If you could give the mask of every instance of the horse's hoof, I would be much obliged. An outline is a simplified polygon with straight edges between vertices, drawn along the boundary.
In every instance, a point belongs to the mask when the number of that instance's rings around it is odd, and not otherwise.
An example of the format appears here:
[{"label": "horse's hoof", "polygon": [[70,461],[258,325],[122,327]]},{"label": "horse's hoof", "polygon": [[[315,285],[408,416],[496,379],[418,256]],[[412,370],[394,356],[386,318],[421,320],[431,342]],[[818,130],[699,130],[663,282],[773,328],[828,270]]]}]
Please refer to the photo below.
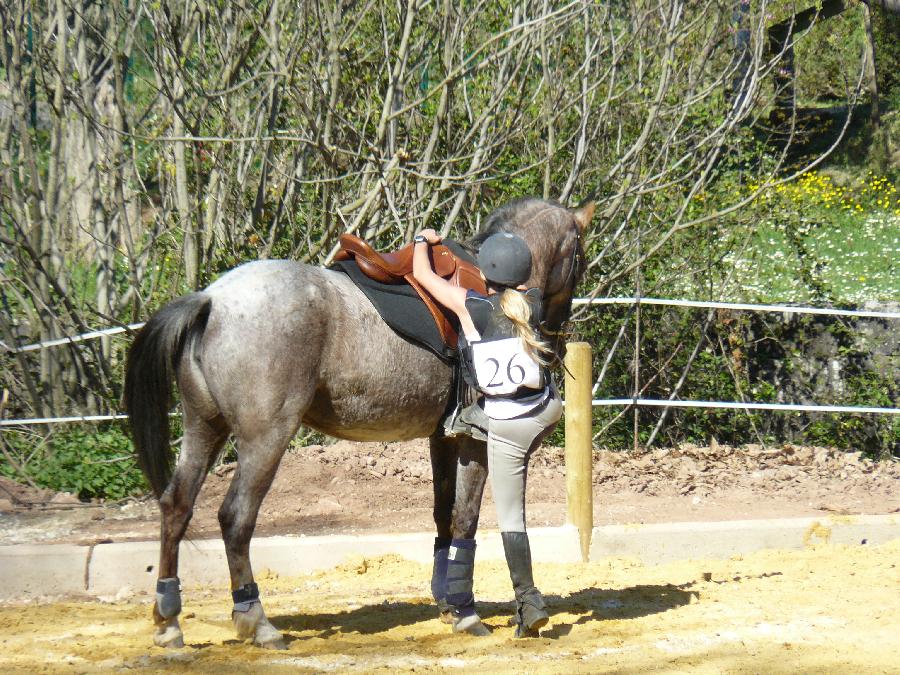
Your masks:
[{"label": "horse's hoof", "polygon": [[545,620],[545,621],[535,624],[530,627],[525,627],[524,625],[516,623],[514,635],[515,638],[537,638],[541,637],[540,633],[540,629],[544,627],[549,622]]},{"label": "horse's hoof", "polygon": [[257,626],[254,637],[254,644],[265,649],[286,649],[282,635],[265,617]]},{"label": "horse's hoof", "polygon": [[259,647],[264,649],[279,650],[286,650],[287,647],[282,638],[278,637],[280,638],[276,639],[265,641],[254,640],[254,644]]},{"label": "horse's hoof", "polygon": [[509,626],[515,627],[515,638],[531,638],[540,637],[540,629],[544,628],[549,622],[549,616],[546,611],[532,607],[526,605],[521,621],[518,615],[511,618],[508,623]]},{"label": "horse's hoof", "polygon": [[490,631],[482,622],[476,613],[470,616],[459,618],[454,617],[452,620],[453,633],[466,633],[475,636],[481,637],[491,635]]},{"label": "horse's hoof", "polygon": [[170,625],[163,627],[159,627],[154,635],[154,645],[161,647],[175,649],[184,647],[183,634],[178,625]]}]

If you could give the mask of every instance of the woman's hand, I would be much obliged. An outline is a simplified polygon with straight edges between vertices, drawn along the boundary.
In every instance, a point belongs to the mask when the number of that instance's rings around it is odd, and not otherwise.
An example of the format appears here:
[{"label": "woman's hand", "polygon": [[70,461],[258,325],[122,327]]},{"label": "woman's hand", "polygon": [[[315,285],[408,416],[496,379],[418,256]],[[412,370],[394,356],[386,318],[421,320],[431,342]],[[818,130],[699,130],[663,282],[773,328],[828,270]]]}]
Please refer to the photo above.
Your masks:
[{"label": "woman's hand", "polygon": [[431,228],[427,228],[419,232],[419,235],[425,238],[429,244],[437,244],[441,242],[442,238],[435,230]]}]

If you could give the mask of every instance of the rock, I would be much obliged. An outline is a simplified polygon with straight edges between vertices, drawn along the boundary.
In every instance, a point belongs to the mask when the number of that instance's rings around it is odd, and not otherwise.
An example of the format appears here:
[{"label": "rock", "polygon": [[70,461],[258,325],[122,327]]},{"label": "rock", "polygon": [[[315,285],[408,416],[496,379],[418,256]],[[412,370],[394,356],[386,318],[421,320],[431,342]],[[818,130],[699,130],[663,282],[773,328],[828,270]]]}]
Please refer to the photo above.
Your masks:
[{"label": "rock", "polygon": [[114,599],[115,602],[124,602],[134,597],[135,593],[133,588],[129,585],[125,585],[115,594]]},{"label": "rock", "polygon": [[0,512],[9,512],[13,511],[14,505],[12,501],[8,499],[4,498],[0,498]]},{"label": "rock", "polygon": [[775,479],[782,481],[787,481],[793,479],[797,474],[797,470],[793,467],[789,466],[785,466],[778,469],[775,474]]},{"label": "rock", "polygon": [[50,503],[57,504],[79,504],[81,503],[77,496],[71,493],[65,492],[55,494],[50,500]]},{"label": "rock", "polygon": [[324,496],[319,498],[316,505],[318,511],[324,514],[338,512],[344,509],[339,501],[331,497]]},{"label": "rock", "polygon": [[816,448],[814,451],[814,460],[816,464],[825,464],[832,455],[832,453],[829,449],[825,448]]},{"label": "rock", "polygon": [[229,463],[223,464],[215,469],[214,472],[218,477],[223,477],[234,471],[237,466],[236,462]]}]

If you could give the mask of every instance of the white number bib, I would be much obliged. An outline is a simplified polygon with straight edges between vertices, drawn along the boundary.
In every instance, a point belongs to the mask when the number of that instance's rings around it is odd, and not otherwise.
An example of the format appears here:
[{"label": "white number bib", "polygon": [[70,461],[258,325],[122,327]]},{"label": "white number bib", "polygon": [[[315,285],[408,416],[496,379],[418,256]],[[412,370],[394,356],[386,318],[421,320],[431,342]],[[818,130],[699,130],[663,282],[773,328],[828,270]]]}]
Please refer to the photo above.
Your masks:
[{"label": "white number bib", "polygon": [[513,393],[521,387],[539,389],[543,386],[540,365],[524,350],[524,344],[520,338],[509,338],[500,340],[472,343],[472,360],[479,389],[490,395],[504,395]]}]

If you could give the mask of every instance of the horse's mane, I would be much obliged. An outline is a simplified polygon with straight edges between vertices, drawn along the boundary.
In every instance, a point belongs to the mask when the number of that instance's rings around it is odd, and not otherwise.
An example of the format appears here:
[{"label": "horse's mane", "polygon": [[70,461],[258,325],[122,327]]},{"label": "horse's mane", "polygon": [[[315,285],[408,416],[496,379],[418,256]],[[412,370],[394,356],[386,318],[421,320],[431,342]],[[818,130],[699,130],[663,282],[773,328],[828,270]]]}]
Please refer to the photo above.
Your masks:
[{"label": "horse's mane", "polygon": [[512,201],[496,209],[485,221],[479,232],[462,245],[475,257],[483,242],[490,236],[500,232],[524,233],[532,224],[540,224],[544,230],[540,232],[528,232],[533,256],[537,253],[548,266],[547,273],[552,269],[553,257],[564,243],[557,238],[574,235],[575,240],[571,255],[571,263],[564,285],[567,295],[553,315],[557,320],[546,314],[541,330],[557,342],[561,339],[559,329],[570,313],[572,292],[583,271],[584,251],[578,227],[571,211],[558,202],[532,197]]},{"label": "horse's mane", "polygon": [[491,235],[500,232],[515,231],[540,214],[546,216],[548,211],[557,211],[560,218],[569,216],[568,210],[556,201],[530,197],[515,199],[494,210],[486,220],[479,232],[462,244],[473,254],[477,252],[483,242]]}]

